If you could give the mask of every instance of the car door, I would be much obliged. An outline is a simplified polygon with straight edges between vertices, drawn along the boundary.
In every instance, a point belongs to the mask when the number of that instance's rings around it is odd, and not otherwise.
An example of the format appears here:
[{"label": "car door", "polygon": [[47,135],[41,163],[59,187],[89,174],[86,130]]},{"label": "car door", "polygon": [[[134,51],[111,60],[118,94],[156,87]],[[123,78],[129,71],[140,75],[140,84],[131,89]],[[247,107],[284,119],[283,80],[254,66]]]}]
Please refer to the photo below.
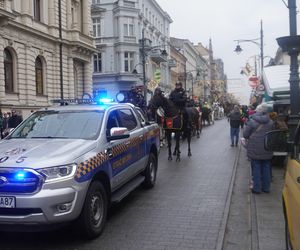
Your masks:
[{"label": "car door", "polygon": [[289,228],[291,240],[293,244],[294,249],[300,249],[300,212],[299,214],[300,208],[300,145],[298,140],[294,147],[295,151],[295,155],[294,159],[289,159],[288,162],[286,175],[285,179],[284,196],[287,215],[289,224]]},{"label": "car door", "polygon": [[[123,184],[126,180],[125,174],[126,173],[122,172],[124,166],[126,166],[129,157],[128,145],[130,142],[130,138],[125,139],[110,141],[107,140],[107,145],[105,145],[106,151],[109,158],[109,165],[112,177],[111,181],[112,191],[113,191]],[[110,136],[111,128],[122,127],[119,121],[118,116],[117,109],[113,109],[108,113],[108,117],[106,121],[106,137]]]},{"label": "car door", "polygon": [[137,116],[133,110],[129,108],[118,109],[118,116],[121,126],[125,127],[129,130],[130,134],[130,142],[128,145],[128,149],[130,157],[130,161],[129,162],[130,166],[126,166],[128,167],[127,171],[128,171],[129,178],[134,175],[143,170],[145,166],[146,146],[146,140],[145,133],[140,121],[139,121]]}]

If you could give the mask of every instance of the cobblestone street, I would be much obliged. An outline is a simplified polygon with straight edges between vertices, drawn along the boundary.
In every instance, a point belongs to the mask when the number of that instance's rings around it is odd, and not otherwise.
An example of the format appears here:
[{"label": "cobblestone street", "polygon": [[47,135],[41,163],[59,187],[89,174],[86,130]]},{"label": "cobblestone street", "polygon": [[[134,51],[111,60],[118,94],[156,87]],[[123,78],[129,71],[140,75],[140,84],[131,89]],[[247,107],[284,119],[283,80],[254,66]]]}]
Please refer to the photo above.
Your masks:
[{"label": "cobblestone street", "polygon": [[280,195],[282,184],[282,169],[274,169],[273,192],[269,195],[262,195],[258,197],[252,197],[249,191],[249,163],[246,158],[244,149],[237,147],[232,148],[229,144],[229,126],[225,118],[203,129],[200,139],[192,138],[192,157],[188,159],[186,143],[182,144],[181,153],[182,159],[180,163],[167,161],[166,147],[161,150],[157,183],[154,189],[146,191],[140,188],[135,191],[119,204],[113,207],[103,234],[98,238],[92,241],[84,241],[69,227],[58,231],[43,233],[1,233],[1,249],[85,249],[89,250],[98,249],[173,249],[183,250],[188,249],[259,249],[263,250],[274,249],[283,249],[284,238],[283,217],[281,213]]}]

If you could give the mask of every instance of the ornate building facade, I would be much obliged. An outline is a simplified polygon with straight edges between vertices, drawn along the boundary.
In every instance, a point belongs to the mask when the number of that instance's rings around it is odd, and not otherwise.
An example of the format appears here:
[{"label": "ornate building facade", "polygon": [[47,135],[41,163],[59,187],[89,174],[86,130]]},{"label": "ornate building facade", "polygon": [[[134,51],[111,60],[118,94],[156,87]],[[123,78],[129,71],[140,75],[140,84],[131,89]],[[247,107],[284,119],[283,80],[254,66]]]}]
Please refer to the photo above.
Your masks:
[{"label": "ornate building facade", "polygon": [[81,98],[84,93],[92,94],[92,56],[95,51],[94,43],[90,33],[91,29],[90,1],[80,0],[0,0],[0,49],[3,53],[0,53],[0,105],[1,111],[8,111],[13,108],[24,116],[28,115],[30,111],[51,105],[51,100],[63,98]]},{"label": "ornate building facade", "polygon": [[[167,56],[162,56],[161,52],[165,50],[169,55],[169,28],[172,21],[168,14],[159,6],[155,0],[121,0],[117,1],[107,0],[93,0],[92,9],[93,31],[97,48],[97,53],[94,57],[94,68],[93,81],[95,94],[107,96],[114,98],[119,91],[126,92],[136,85],[146,85],[147,89],[153,91],[156,86],[160,86],[165,89],[169,86],[170,71],[168,64]],[[145,67],[145,72],[143,75],[143,64]],[[142,48],[142,41],[144,41],[144,48]]]},{"label": "ornate building facade", "polygon": [[171,83],[172,87],[170,88],[174,89],[175,87],[176,82],[180,81],[183,82],[185,81],[186,67],[187,58],[177,49],[173,46],[171,45],[170,55],[171,57],[171,61],[169,62],[173,62],[174,66],[175,67],[171,67]]}]

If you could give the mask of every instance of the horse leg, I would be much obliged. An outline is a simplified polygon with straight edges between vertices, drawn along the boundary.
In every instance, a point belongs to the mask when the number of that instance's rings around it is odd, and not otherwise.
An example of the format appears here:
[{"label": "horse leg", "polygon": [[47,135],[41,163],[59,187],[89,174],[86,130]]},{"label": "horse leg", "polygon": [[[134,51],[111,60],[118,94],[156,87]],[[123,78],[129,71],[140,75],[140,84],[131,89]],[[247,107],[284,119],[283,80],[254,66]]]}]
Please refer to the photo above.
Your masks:
[{"label": "horse leg", "polygon": [[196,125],[196,130],[197,138],[201,137],[200,136],[200,116],[197,120]]},{"label": "horse leg", "polygon": [[176,157],[176,162],[179,162],[181,160],[180,157],[180,134],[181,134],[180,132],[176,132],[175,134],[176,144],[176,152],[177,150],[176,154],[177,152]]},{"label": "horse leg", "polygon": [[190,131],[187,131],[187,135],[188,147],[188,156],[191,157],[192,156],[190,144],[191,142],[191,135]]},{"label": "horse leg", "polygon": [[166,139],[167,137],[168,147],[168,160],[170,161],[172,160],[171,147],[171,140],[172,140],[171,136],[171,132],[167,131],[165,131]]},{"label": "horse leg", "polygon": [[192,126],[193,135],[194,137],[197,133],[197,124],[196,126]]},{"label": "horse leg", "polygon": [[176,132],[175,134],[175,145],[173,153],[174,157],[176,155],[177,151],[176,137]]}]

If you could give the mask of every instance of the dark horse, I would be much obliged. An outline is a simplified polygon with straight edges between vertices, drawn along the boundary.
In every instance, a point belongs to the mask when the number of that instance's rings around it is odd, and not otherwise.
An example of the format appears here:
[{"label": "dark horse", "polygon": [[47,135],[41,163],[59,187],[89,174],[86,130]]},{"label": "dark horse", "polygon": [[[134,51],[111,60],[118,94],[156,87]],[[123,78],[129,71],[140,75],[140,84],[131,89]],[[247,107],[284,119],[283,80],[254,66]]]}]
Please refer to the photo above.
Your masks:
[{"label": "dark horse", "polygon": [[[181,111],[177,108],[173,102],[162,95],[158,94],[154,95],[149,104],[149,108],[156,111],[160,106],[164,112],[164,127],[165,133],[168,143],[168,160],[172,160],[171,146],[172,136],[171,138],[172,133],[175,133],[175,138],[176,142],[175,149],[173,155],[176,155],[176,161],[180,161],[180,137],[182,132],[187,139],[188,145],[188,157],[192,156],[190,146],[192,130],[192,124],[189,124],[189,120],[187,115],[183,115]],[[191,123],[196,120],[197,124],[197,129],[199,125],[199,113],[196,108],[190,107],[192,108],[186,108],[187,113],[190,117]],[[170,126],[170,122],[173,124]]]}]

